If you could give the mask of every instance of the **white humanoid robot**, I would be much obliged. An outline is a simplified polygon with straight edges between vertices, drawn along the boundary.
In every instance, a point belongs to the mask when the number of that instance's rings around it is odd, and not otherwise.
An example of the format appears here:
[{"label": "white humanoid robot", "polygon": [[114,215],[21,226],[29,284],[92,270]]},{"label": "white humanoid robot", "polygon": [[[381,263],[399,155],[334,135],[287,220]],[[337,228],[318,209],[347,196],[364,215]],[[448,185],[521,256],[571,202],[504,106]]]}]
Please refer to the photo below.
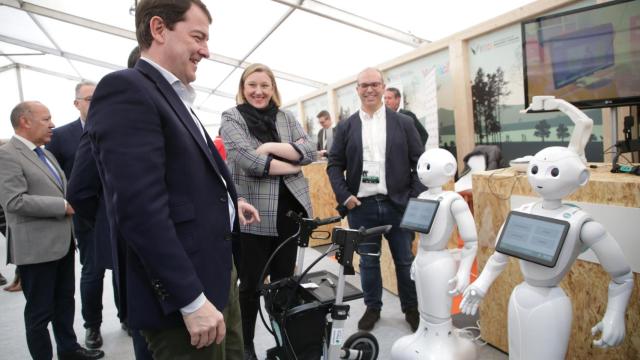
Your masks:
[{"label": "white humanoid robot", "polygon": [[[451,359],[476,359],[476,353],[474,343],[468,337],[460,337],[453,327],[450,313],[453,296],[461,293],[469,283],[470,273],[477,250],[477,234],[474,220],[467,203],[457,192],[443,191],[442,186],[450,180],[455,173],[457,165],[455,159],[451,153],[443,149],[428,149],[418,160],[417,170],[420,181],[430,189],[421,194],[418,198],[437,202],[436,211],[427,234],[421,232],[418,253],[412,265],[411,273],[416,285],[420,315],[420,325],[414,334],[402,337],[394,343],[390,354],[393,360],[436,359],[442,360]],[[446,245],[456,223],[464,244],[459,268]]]},{"label": "white humanoid robot", "polygon": [[[601,331],[601,338],[593,341],[594,346],[602,348],[617,346],[623,341],[625,334],[625,313],[633,287],[633,275],[617,243],[601,224],[595,221],[587,213],[572,205],[561,202],[566,197],[588,182],[589,172],[585,165],[584,148],[590,136],[593,123],[585,114],[566,101],[549,96],[534,97],[530,110],[559,110],[568,115],[575,124],[569,147],[549,147],[538,152],[530,162],[528,168],[528,180],[532,188],[542,197],[542,201],[527,204],[512,212],[509,217],[526,217],[518,229],[508,226],[511,220],[507,220],[500,231],[500,243],[504,232],[513,231],[504,238],[515,239],[527,247],[533,247],[534,251],[525,256],[518,256],[524,282],[515,287],[510,297],[508,310],[509,359],[565,359],[571,330],[572,310],[570,300],[558,285],[570,269],[579,254],[589,248],[595,252],[602,266],[612,278],[608,288],[608,302],[604,318],[590,330],[595,337]],[[507,265],[509,256],[496,251],[489,259],[478,279],[468,286],[464,293],[461,308],[464,313],[475,314],[482,299],[493,282]],[[532,260],[555,237],[553,228],[564,225],[564,242],[557,242],[555,253],[555,264],[548,263],[544,265]],[[544,225],[532,225],[531,221],[540,222]],[[547,234],[537,235],[548,230]]]}]

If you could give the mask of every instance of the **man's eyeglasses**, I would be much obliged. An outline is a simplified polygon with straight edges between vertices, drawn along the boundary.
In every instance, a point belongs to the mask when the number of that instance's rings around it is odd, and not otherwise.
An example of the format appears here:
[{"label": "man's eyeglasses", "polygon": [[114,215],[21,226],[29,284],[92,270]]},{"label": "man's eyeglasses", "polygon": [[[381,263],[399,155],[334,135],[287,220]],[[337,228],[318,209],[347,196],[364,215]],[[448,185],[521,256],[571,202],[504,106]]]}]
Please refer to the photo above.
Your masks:
[{"label": "man's eyeglasses", "polygon": [[382,82],[373,82],[371,83],[359,83],[357,86],[362,89],[372,88],[374,89],[378,89],[384,85]]},{"label": "man's eyeglasses", "polygon": [[88,97],[80,98],[76,98],[76,100],[83,100],[89,102],[93,101],[92,100],[92,96],[86,96]]}]

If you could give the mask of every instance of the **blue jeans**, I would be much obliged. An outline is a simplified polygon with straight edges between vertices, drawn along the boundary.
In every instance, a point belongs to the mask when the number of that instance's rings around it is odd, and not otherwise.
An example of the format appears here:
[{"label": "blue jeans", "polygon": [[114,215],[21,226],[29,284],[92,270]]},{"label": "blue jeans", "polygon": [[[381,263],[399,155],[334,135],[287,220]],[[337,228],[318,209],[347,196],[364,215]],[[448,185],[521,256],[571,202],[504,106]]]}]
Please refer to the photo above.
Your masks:
[{"label": "blue jeans", "polygon": [[[417,296],[414,282],[410,277],[410,269],[414,258],[410,248],[414,237],[412,232],[399,228],[403,214],[398,210],[387,196],[381,195],[368,197],[360,198],[361,205],[349,211],[348,220],[351,228],[356,229],[363,227],[368,228],[385,225],[393,225],[392,229],[384,235],[388,242],[395,265],[398,288],[402,311],[406,313],[408,309],[417,307]],[[364,301],[367,308],[382,309],[382,283],[379,257],[375,256],[361,255],[360,265],[361,283],[364,294]],[[365,239],[366,243],[359,246],[359,253],[375,253],[379,251],[381,243],[381,236]]]}]

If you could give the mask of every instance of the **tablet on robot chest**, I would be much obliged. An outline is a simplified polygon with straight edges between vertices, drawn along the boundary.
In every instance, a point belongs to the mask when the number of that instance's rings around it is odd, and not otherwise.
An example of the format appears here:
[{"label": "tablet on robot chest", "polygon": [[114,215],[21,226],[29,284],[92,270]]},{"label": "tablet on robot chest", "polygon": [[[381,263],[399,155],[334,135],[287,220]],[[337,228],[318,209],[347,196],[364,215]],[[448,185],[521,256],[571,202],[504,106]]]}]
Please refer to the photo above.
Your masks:
[{"label": "tablet on robot chest", "polygon": [[402,220],[400,226],[402,228],[426,234],[429,233],[439,206],[439,202],[437,201],[425,199],[412,198],[410,199]]},{"label": "tablet on robot chest", "polygon": [[499,239],[496,245],[496,251],[525,260],[548,267],[554,267],[557,261],[569,228],[569,223],[561,220],[515,211],[511,211],[506,221]]}]

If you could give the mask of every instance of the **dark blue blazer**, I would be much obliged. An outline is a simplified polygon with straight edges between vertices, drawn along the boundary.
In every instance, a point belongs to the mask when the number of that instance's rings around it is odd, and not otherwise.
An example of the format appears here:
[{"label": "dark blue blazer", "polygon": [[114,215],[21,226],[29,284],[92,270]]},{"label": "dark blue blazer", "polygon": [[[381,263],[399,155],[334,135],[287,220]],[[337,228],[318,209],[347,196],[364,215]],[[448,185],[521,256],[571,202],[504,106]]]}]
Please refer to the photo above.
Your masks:
[{"label": "dark blue blazer", "polygon": [[[410,197],[416,197],[427,188],[419,181],[416,170],[417,162],[424,151],[420,138],[411,118],[386,108],[386,157],[385,161],[386,181],[389,199],[403,212]],[[362,124],[358,111],[347,119],[338,123],[335,130],[333,144],[328,157],[327,173],[338,203],[342,204],[352,195],[357,196],[360,184],[363,165]]]},{"label": "dark blue blazer", "polygon": [[[104,190],[106,209],[113,240],[118,248],[114,268],[127,274],[117,277],[126,281],[120,303],[126,306],[126,316],[133,329],[157,329],[184,325],[179,309],[189,304],[202,292],[221,312],[227,304],[232,266],[232,247],[228,199],[229,193],[237,210],[235,189],[227,168],[208,137],[204,139],[184,104],[164,77],[146,61],[140,59],[134,68],[110,73],[101,80],[94,93],[89,113],[87,130]],[[238,229],[237,216],[232,228]]]},{"label": "dark blue blazer", "polygon": [[82,218],[93,227],[95,239],[95,262],[98,267],[105,269],[113,269],[113,259],[116,254],[111,252],[115,247],[111,246],[109,223],[108,224],[101,181],[92,151],[90,140],[86,132],[82,136],[79,143],[73,168],[70,179],[67,186],[67,201],[71,204],[75,211],[75,215]]},{"label": "dark blue blazer", "polygon": [[48,150],[55,156],[68,179],[70,179],[76,153],[83,131],[80,117],[77,120],[53,130],[53,135],[50,142],[44,147]]},{"label": "dark blue blazer", "polygon": [[[66,177],[70,180],[73,171],[74,163],[80,140],[83,130],[80,118],[76,120],[53,130],[53,135],[50,142],[45,146],[47,150],[53,153],[64,172]],[[73,222],[74,234],[79,243],[95,242],[95,236],[92,223],[85,220],[84,218],[73,215]],[[97,253],[98,248],[94,246],[87,247],[97,252],[94,256],[93,252],[90,256],[84,256],[84,261],[91,261],[97,266],[103,265],[108,262],[109,256],[101,253]]]}]

